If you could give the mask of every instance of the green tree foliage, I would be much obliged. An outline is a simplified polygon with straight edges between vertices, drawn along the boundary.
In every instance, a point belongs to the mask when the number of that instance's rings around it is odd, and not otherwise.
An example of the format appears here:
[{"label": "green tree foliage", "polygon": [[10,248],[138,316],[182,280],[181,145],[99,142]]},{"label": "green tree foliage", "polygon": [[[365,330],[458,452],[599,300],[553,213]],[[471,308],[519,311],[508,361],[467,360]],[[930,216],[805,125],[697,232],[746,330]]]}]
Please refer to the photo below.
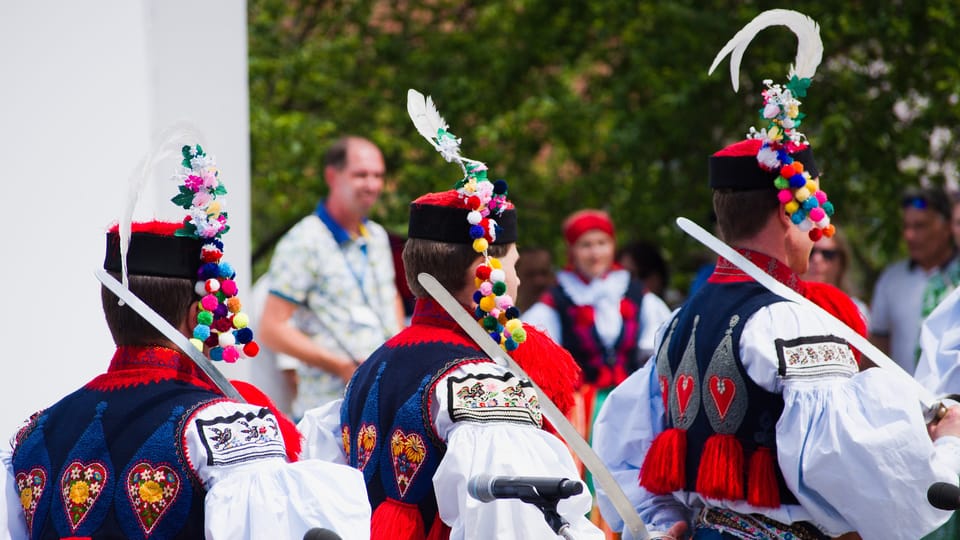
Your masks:
[{"label": "green tree foliage", "polygon": [[[640,238],[658,241],[683,282],[703,250],[672,224],[680,214],[706,225],[711,211],[706,178],[707,156],[723,146],[742,138],[751,124],[760,127],[761,79],[783,82],[796,51],[796,38],[783,27],[764,30],[744,56],[739,94],[731,89],[726,60],[711,77],[706,72],[715,54],[753,15],[776,6],[768,2],[707,0],[662,2],[611,0],[592,2],[401,0],[362,1],[248,0],[255,269],[262,273],[276,238],[315,205],[324,192],[321,158],[326,145],[341,134],[368,136],[383,148],[390,178],[375,218],[398,232],[404,232],[407,202],[421,193],[450,188],[460,175],[417,135],[405,113],[406,90],[413,87],[433,97],[454,133],[463,138],[463,154],[488,163],[491,178],[506,178],[521,212],[521,244],[546,246],[563,257],[559,228],[564,215],[583,207],[602,207],[613,214],[621,241]],[[836,223],[847,232],[868,282],[882,266],[899,255],[899,191],[922,178],[942,184],[946,175],[933,164],[956,162],[960,149],[957,135],[933,149],[929,137],[938,125],[950,132],[960,123],[960,61],[954,0],[879,2],[836,0],[805,2],[801,9],[820,23],[826,53],[802,109],[808,115],[803,129],[815,147],[826,189],[837,206]],[[915,171],[902,171],[903,161],[922,165]]]}]

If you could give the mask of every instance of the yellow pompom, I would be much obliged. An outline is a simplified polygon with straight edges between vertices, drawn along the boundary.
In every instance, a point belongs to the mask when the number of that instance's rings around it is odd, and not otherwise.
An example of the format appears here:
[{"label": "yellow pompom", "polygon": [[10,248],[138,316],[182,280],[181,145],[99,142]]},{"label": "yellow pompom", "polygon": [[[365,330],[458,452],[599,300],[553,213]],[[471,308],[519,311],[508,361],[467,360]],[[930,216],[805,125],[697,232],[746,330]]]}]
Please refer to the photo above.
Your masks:
[{"label": "yellow pompom", "polygon": [[475,278],[475,288],[479,289],[481,285],[483,282],[484,281],[479,278]]},{"label": "yellow pompom", "polygon": [[802,202],[809,198],[811,193],[807,188],[803,187],[795,191],[794,196],[798,201]]},{"label": "yellow pompom", "polygon": [[795,212],[799,209],[799,204],[795,201],[790,201],[790,202],[786,204],[784,208],[785,212],[789,214],[793,214]]},{"label": "yellow pompom", "polygon": [[238,329],[245,328],[249,323],[249,319],[247,314],[241,312],[234,315],[233,320],[233,326]]},{"label": "yellow pompom", "polygon": [[203,345],[204,347],[203,341],[200,340],[196,338],[191,338],[189,341],[196,349],[202,352],[203,350]]},{"label": "yellow pompom", "polygon": [[815,193],[818,189],[817,182],[814,181],[810,179],[809,178],[805,186],[809,193]]},{"label": "yellow pompom", "polygon": [[501,261],[497,258],[491,257],[489,261],[490,266],[495,269],[502,269],[502,265]]},{"label": "yellow pompom", "polygon": [[476,238],[473,243],[473,248],[476,252],[481,253],[487,250],[489,246],[488,241],[484,238]]},{"label": "yellow pompom", "polygon": [[510,319],[505,325],[506,329],[512,334],[517,328],[522,328],[522,322],[518,319]]},{"label": "yellow pompom", "polygon": [[495,297],[492,295],[482,297],[479,303],[479,307],[484,311],[488,312],[496,307]]}]

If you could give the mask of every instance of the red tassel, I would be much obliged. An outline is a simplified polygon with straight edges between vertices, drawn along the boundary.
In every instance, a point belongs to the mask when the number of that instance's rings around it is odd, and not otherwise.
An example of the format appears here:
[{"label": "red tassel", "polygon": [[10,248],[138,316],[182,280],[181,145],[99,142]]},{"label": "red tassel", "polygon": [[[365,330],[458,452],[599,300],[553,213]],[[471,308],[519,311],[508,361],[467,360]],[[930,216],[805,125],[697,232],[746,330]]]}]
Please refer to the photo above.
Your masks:
[{"label": "red tassel", "polygon": [[756,507],[776,508],[780,507],[780,495],[776,472],[776,462],[772,450],[767,447],[760,446],[753,453],[750,459],[747,483],[748,491],[748,503]]},{"label": "red tassel", "polygon": [[387,498],[374,510],[371,521],[371,540],[425,540],[426,536],[423,521],[419,509],[416,505],[402,502],[393,499]]},{"label": "red tassel", "polygon": [[286,450],[288,461],[292,463],[298,461],[302,446],[302,436],[293,421],[289,419],[263,391],[248,382],[233,379],[231,382],[244,399],[250,404],[268,408],[277,419]]},{"label": "red tassel", "polygon": [[705,444],[699,467],[696,486],[696,491],[702,495],[711,498],[729,500],[744,500],[744,480],[743,451],[742,446],[733,434],[714,434],[709,437]]},{"label": "red tassel", "polygon": [[426,540],[449,540],[451,531],[451,528],[441,520],[438,512],[435,517],[429,533]]},{"label": "red tassel", "polygon": [[652,443],[641,468],[639,482],[642,487],[655,494],[667,494],[684,488],[686,475],[685,469],[687,440],[686,431],[678,428],[670,428],[658,435]]}]

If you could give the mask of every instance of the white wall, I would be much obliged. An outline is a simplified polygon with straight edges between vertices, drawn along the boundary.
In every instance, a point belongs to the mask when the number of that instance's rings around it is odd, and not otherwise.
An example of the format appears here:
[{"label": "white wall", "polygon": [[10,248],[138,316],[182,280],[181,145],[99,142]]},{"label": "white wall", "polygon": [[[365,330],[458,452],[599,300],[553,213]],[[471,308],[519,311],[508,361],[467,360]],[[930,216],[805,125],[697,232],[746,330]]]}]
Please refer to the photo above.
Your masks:
[{"label": "white wall", "polygon": [[[246,4],[238,0],[104,0],[81,2],[46,0],[0,0],[0,223],[2,255],[0,262],[0,343],[3,369],[0,375],[0,436],[5,437],[27,415],[52,403],[105,369],[114,349],[99,306],[99,285],[92,272],[102,264],[105,228],[121,214],[129,174],[148,151],[154,134],[174,123],[186,121],[200,128],[207,152],[216,157],[227,188],[231,230],[225,238],[225,258],[237,269],[242,299],[249,288],[249,163]],[[173,182],[155,180],[144,193],[135,219],[183,217],[169,200],[177,191]],[[226,372],[229,377],[248,378],[251,367],[243,364]]]}]

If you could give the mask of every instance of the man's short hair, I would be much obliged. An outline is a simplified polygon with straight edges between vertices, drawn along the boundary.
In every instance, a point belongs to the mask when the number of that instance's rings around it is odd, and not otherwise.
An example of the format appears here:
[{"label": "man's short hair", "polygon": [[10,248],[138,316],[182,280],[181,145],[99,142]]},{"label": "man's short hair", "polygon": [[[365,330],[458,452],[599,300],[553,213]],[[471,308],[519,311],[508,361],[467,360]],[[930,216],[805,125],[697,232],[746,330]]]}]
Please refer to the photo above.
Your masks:
[{"label": "man's short hair", "polygon": [[[470,244],[450,243],[418,238],[409,238],[404,245],[402,255],[408,287],[417,298],[429,298],[427,291],[422,287],[417,279],[418,273],[427,272],[434,276],[444,288],[454,294],[462,290],[468,283],[467,269],[481,254],[476,252]],[[488,252],[491,257],[504,257],[512,244],[495,244],[489,246]]]},{"label": "man's short hair", "polygon": [[[181,278],[134,275],[129,275],[129,289],[175,328],[179,328],[186,319],[192,303],[197,300],[193,281]],[[116,346],[135,346],[160,345],[170,342],[167,338],[126,304],[120,306],[118,297],[104,286],[101,286],[101,300],[105,318]],[[114,277],[119,280],[119,274],[111,272]]]},{"label": "man's short hair", "polygon": [[931,186],[929,187],[913,187],[905,190],[901,199],[901,209],[912,208],[924,210],[929,209],[942,216],[949,222],[951,219],[952,206],[950,198],[944,189],[938,186]]},{"label": "man's short hair", "polygon": [[327,167],[332,167],[337,170],[342,170],[347,166],[348,158],[348,152],[350,144],[358,142],[365,142],[370,144],[376,146],[373,142],[365,138],[357,136],[349,135],[337,139],[327,150],[324,157],[324,165]]},{"label": "man's short hair", "polygon": [[764,228],[769,217],[780,209],[780,204],[775,191],[771,189],[747,190],[715,189],[713,195],[713,205],[721,235],[726,242],[735,242],[754,237]]}]

